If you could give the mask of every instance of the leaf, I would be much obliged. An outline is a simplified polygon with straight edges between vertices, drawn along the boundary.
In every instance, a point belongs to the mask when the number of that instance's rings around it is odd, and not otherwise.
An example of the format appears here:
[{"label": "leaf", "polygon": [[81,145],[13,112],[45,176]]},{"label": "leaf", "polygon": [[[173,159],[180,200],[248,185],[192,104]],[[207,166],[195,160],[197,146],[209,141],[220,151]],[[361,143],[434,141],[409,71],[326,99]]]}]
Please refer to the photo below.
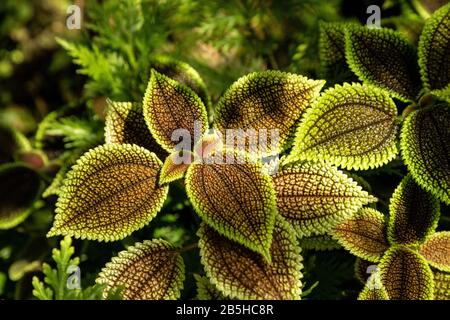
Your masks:
[{"label": "leaf", "polygon": [[304,237],[299,239],[299,243],[301,248],[304,250],[313,250],[320,251],[333,250],[340,249],[341,247],[339,243],[330,236],[328,235],[313,235],[315,236]]},{"label": "leaf", "polygon": [[411,249],[404,247],[394,247],[390,248],[382,259],[379,266],[381,275],[382,282],[386,289],[389,297],[392,300],[433,300],[433,274],[425,259],[416,252]]},{"label": "leaf", "polygon": [[445,232],[438,232],[433,234],[427,238],[426,242],[421,245],[419,249],[419,253],[427,260],[430,265],[436,268],[441,271],[450,272],[450,230]]},{"label": "leaf", "polygon": [[386,90],[391,94],[399,99],[408,101],[416,98],[421,88],[416,50],[412,44],[398,32],[388,29],[381,29],[362,27],[352,27],[347,29],[346,34],[346,56],[348,64],[354,73],[365,83],[374,85]]},{"label": "leaf", "polygon": [[299,236],[309,236],[315,234],[324,234],[328,232],[339,223],[353,214],[364,205],[376,200],[342,172],[335,167],[325,163],[300,162],[284,168],[273,176],[273,181],[277,197],[277,204],[279,212],[294,228]]},{"label": "leaf", "polygon": [[158,187],[158,174],[162,164],[156,155],[139,146],[125,144],[119,145],[111,144],[97,147],[84,154],[68,174],[58,200],[54,224],[47,236],[68,235],[78,238],[105,241],[119,240],[146,225],[156,214],[160,210],[168,192],[168,186]]},{"label": "leaf", "polygon": [[363,208],[356,214],[335,227],[333,233],[334,238],[336,238],[342,246],[348,250],[353,254],[363,259],[374,262],[378,262],[389,247],[386,235],[386,226],[384,216],[382,213],[374,209],[368,208]]},{"label": "leaf", "polygon": [[355,264],[355,275],[358,280],[363,284],[366,284],[368,279],[371,275],[372,274],[378,271],[378,265],[373,262],[362,259],[358,257],[356,257]]},{"label": "leaf", "polygon": [[210,281],[207,277],[194,274],[197,286],[197,299],[200,300],[225,300],[227,299],[222,292],[219,291]]},{"label": "leaf", "polygon": [[123,286],[122,297],[126,300],[170,300],[179,299],[185,277],[185,268],[183,260],[178,251],[167,241],[157,239],[152,241],[146,240],[129,247],[126,251],[122,251],[107,264],[100,273],[96,281],[97,283],[106,285],[104,295],[118,286]]},{"label": "leaf", "polygon": [[386,289],[381,282],[377,273],[375,273],[370,276],[364,288],[358,297],[358,300],[389,300],[389,297]]},{"label": "leaf", "polygon": [[446,273],[438,271],[433,271],[434,277],[434,298],[437,300],[450,300],[450,273]]},{"label": "leaf", "polygon": [[450,58],[449,54],[450,48],[450,39],[448,35],[450,32],[450,4],[447,4],[435,12],[426,22],[419,40],[419,60],[420,72],[425,88],[442,97],[450,101]]},{"label": "leaf", "polygon": [[[237,159],[234,163],[198,163],[191,164],[185,178],[187,194],[195,210],[202,219],[221,234],[263,255],[270,260],[269,250],[272,239],[276,209],[276,201],[271,178],[262,172],[262,166],[258,163],[251,163],[249,159]],[[233,156],[232,152],[224,152],[222,156],[227,157]]]},{"label": "leaf", "polygon": [[395,191],[391,198],[389,208],[390,214],[388,228],[388,238],[391,244],[403,244],[414,245],[423,242],[427,236],[433,233],[437,226],[440,214],[439,201],[429,193],[425,191],[416,184],[409,174],[404,178]]},{"label": "leaf", "polygon": [[450,147],[450,125],[450,106],[446,105],[438,105],[431,107],[418,110],[409,115],[404,122],[401,133],[401,146],[403,158],[416,182],[423,188],[431,193],[447,204],[450,204]]},{"label": "leaf", "polygon": [[153,70],[152,69],[150,80],[143,101],[143,112],[146,123],[156,141],[166,150],[171,153],[179,142],[175,139],[181,139],[176,133],[187,135],[188,133],[191,140],[191,150],[194,142],[192,139],[198,136],[198,140],[205,133],[208,127],[208,120],[205,106],[198,96],[189,88],[172,79]]},{"label": "leaf", "polygon": [[305,114],[297,130],[293,148],[288,159],[323,160],[348,169],[363,170],[378,167],[392,160],[397,154],[396,138],[397,126],[396,122],[397,110],[395,104],[389,96],[377,88],[358,84],[346,84],[342,86],[338,85],[324,92],[314,105]]},{"label": "leaf", "polygon": [[[214,126],[219,129],[226,138],[228,147],[233,147],[234,139],[228,136],[232,133],[225,129],[241,130],[232,132],[244,141],[246,146],[249,145],[254,148],[259,147],[259,150],[264,156],[281,151],[292,129],[305,110],[318,95],[326,81],[320,80],[310,80],[304,76],[276,71],[265,71],[261,72],[255,72],[242,77],[232,84],[217,104]],[[278,144],[274,143],[276,139],[272,139],[273,130],[278,130]],[[260,140],[265,140],[263,134],[267,135],[267,144],[263,146]],[[252,135],[249,129],[257,131]],[[257,139],[252,143],[252,138]]]},{"label": "leaf", "polygon": [[19,163],[9,163],[0,165],[0,230],[13,228],[25,220],[32,211],[41,191],[41,180],[39,174],[32,169]]},{"label": "leaf", "polygon": [[159,181],[160,185],[166,184],[179,179],[183,178],[189,166],[194,160],[194,155],[190,152],[185,150],[181,152],[174,152],[168,156],[165,160],[161,169]]},{"label": "leaf", "polygon": [[221,291],[228,296],[239,299],[268,299],[283,300],[300,299],[301,289],[302,267],[302,258],[293,232],[287,223],[278,218],[274,229],[273,241],[271,245],[270,252],[272,259],[271,264],[262,256],[235,242],[224,237],[203,223],[198,232],[200,239],[199,244],[202,264],[204,265],[206,273],[213,284]]},{"label": "leaf", "polygon": [[108,105],[105,122],[105,143],[128,144],[135,144],[155,153],[162,159],[166,157],[167,153],[156,141],[150,132],[144,118],[142,104],[130,102],[119,102],[107,100]]}]

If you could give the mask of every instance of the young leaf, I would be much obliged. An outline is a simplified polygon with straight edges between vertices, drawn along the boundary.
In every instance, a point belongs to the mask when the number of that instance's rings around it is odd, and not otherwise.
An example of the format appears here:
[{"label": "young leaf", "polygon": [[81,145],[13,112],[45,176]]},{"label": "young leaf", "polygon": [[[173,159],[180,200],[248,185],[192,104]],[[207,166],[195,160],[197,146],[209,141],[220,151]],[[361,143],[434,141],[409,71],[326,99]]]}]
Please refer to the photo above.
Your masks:
[{"label": "young leaf", "polygon": [[146,124],[143,114],[143,109],[141,103],[125,102],[118,102],[107,100],[108,105],[105,122],[105,143],[128,144],[135,144],[143,147],[156,154],[162,159],[166,157],[167,153],[156,141],[150,132]]},{"label": "young leaf", "polygon": [[419,249],[419,253],[428,261],[430,265],[436,268],[441,271],[450,272],[450,230],[445,232],[439,232],[435,233],[428,238],[425,243],[422,244]]},{"label": "young leaf", "polygon": [[178,299],[182,290],[185,277],[185,268],[183,260],[178,251],[169,243],[163,240],[156,239],[151,241],[147,240],[141,243],[137,243],[126,250],[121,252],[108,263],[104,266],[96,282],[105,285],[104,297],[112,290],[119,286],[123,287],[122,295],[124,300],[171,300]]},{"label": "young leaf", "polygon": [[270,299],[283,300],[300,299],[301,289],[302,267],[302,258],[293,231],[287,223],[278,218],[275,225],[273,239],[270,250],[272,258],[271,264],[262,256],[235,242],[224,237],[203,223],[198,232],[200,239],[199,244],[202,263],[208,276],[213,284],[221,291],[228,296],[239,299]]},{"label": "young leaf", "polygon": [[[267,133],[268,139],[266,147],[260,150],[263,155],[281,151],[293,127],[305,110],[318,95],[325,82],[321,80],[311,80],[303,76],[277,71],[265,71],[248,74],[234,82],[220,100],[217,107],[214,124],[226,138],[226,129],[243,130],[241,139],[246,139],[244,143],[252,145],[251,140],[245,136],[245,131],[252,129],[256,130],[256,141],[262,138],[262,130]],[[278,146],[273,145],[271,130],[278,130]]]},{"label": "young leaf", "polygon": [[389,29],[380,29],[355,26],[347,29],[346,34],[346,56],[348,64],[354,73],[365,83],[375,85],[386,90],[396,97],[403,100],[414,100],[417,96],[421,88],[416,49],[399,33]]},{"label": "young leaf", "polygon": [[397,129],[396,119],[397,111],[395,104],[389,96],[377,88],[358,84],[346,84],[342,86],[338,85],[326,91],[306,113],[297,130],[293,148],[288,159],[324,160],[336,165],[351,169],[366,169],[378,167],[392,160],[398,154],[395,140]]},{"label": "young leaf", "polygon": [[380,278],[377,272],[376,274],[373,274],[369,277],[365,286],[358,297],[358,300],[389,300],[389,297],[386,289],[381,282]]},{"label": "young leaf", "polygon": [[410,175],[404,178],[391,197],[389,209],[390,213],[388,228],[388,238],[391,244],[405,244],[409,245],[416,244],[423,242],[427,236],[433,233],[437,225],[439,219],[440,213],[439,201],[434,196],[427,192],[417,185]]},{"label": "young leaf", "polygon": [[26,219],[31,212],[33,208],[35,200],[38,198],[41,188],[41,180],[39,174],[32,169],[24,165],[17,163],[9,163],[0,165],[0,229],[9,229],[14,227]]},{"label": "young leaf", "polygon": [[348,250],[353,254],[363,259],[374,262],[378,262],[389,247],[386,235],[386,227],[384,215],[378,211],[370,208],[363,208],[356,214],[335,227],[333,233],[334,238],[336,238],[342,246]]},{"label": "young leaf", "polygon": [[158,186],[158,174],[162,164],[156,155],[143,148],[136,145],[121,144],[123,145],[111,144],[97,147],[84,154],[68,174],[58,200],[54,224],[47,236],[66,235],[102,241],[109,241],[121,239],[146,225],[156,214],[160,210],[168,192],[168,186]]},{"label": "young leaf", "polygon": [[217,289],[210,281],[207,277],[194,274],[197,286],[197,299],[200,300],[225,300],[227,299],[224,294]]},{"label": "young leaf", "polygon": [[272,177],[277,197],[277,204],[279,212],[294,228],[300,236],[309,236],[315,234],[324,234],[328,232],[339,223],[353,214],[364,205],[376,200],[342,172],[335,167],[325,163],[305,162],[300,162],[284,168]]},{"label": "young leaf", "polygon": [[[269,251],[271,242],[276,210],[276,201],[271,178],[262,172],[262,166],[258,163],[244,162],[237,159],[235,163],[195,163],[190,166],[185,177],[187,193],[196,211],[203,220],[223,235],[246,246],[270,259]],[[223,155],[228,156],[229,152]]]},{"label": "young leaf", "polygon": [[419,40],[419,61],[420,71],[425,88],[440,96],[449,100],[450,98],[450,39],[448,35],[450,32],[450,4],[447,4],[435,12],[426,22]]},{"label": "young leaf", "polygon": [[169,155],[165,160],[161,169],[159,181],[160,185],[166,184],[179,179],[183,178],[189,166],[194,160],[194,155],[190,152],[185,150],[181,153],[176,151]]},{"label": "young leaf", "polygon": [[404,247],[391,247],[384,256],[381,261],[379,266],[381,275],[382,282],[386,289],[389,297],[392,300],[433,300],[433,274],[425,259],[416,252],[411,249]]},{"label": "young leaf", "polygon": [[312,250],[321,251],[341,249],[342,248],[339,243],[330,236],[328,235],[313,235],[315,236],[304,237],[299,239],[299,243],[301,248],[304,250]]},{"label": "young leaf", "polygon": [[450,273],[447,273],[438,271],[434,271],[433,273],[434,277],[434,298],[437,300],[450,300]]},{"label": "young leaf", "polygon": [[437,105],[431,107],[418,110],[409,115],[404,122],[401,133],[401,147],[403,157],[413,177],[419,185],[434,195],[447,204],[450,204],[450,148],[448,147],[450,144],[450,106],[446,105]]},{"label": "young leaf", "polygon": [[[172,79],[153,70],[152,70],[150,79],[143,101],[143,111],[145,120],[149,129],[156,140],[165,150],[172,152],[177,144],[181,134],[190,135],[189,138],[199,137],[205,133],[208,127],[208,120],[205,106],[198,96],[189,88]],[[184,130],[179,131],[180,135],[176,134],[177,130]],[[191,149],[194,141],[191,140]]]}]

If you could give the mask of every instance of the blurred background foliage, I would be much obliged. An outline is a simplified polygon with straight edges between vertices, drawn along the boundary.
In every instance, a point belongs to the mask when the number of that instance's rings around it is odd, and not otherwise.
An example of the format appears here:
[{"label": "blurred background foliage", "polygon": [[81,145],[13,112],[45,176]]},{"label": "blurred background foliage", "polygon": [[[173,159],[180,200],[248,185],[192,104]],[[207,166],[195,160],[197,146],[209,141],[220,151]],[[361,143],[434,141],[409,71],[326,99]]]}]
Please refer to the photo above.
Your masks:
[{"label": "blurred background foliage", "polygon": [[[448,1],[340,0],[197,0],[91,0],[87,1],[49,0],[1,0],[0,8],[0,170],[12,162],[34,169],[41,182],[32,192],[36,195],[25,209],[22,202],[15,210],[22,215],[13,227],[0,224],[0,271],[0,298],[32,299],[31,276],[41,274],[41,263],[51,261],[51,249],[58,246],[58,239],[47,239],[45,235],[52,221],[58,189],[66,171],[83,152],[103,142],[103,124],[106,97],[123,101],[141,101],[155,58],[166,56],[186,62],[199,72],[207,86],[213,105],[232,82],[244,74],[258,70],[277,69],[299,73],[315,78],[322,78],[318,51],[319,21],[359,22],[365,23],[369,15],[366,10],[369,5],[379,5],[382,9],[382,26],[397,29],[415,43],[428,14]],[[182,298],[195,297],[194,273],[201,273],[195,234],[199,221],[188,202],[182,185],[175,184],[161,214],[146,227],[121,241],[110,243],[75,240],[76,254],[81,258],[82,286],[91,285],[101,267],[114,255],[125,247],[143,239],[162,238],[182,247],[187,269],[187,280]],[[354,258],[342,249],[331,252],[304,251],[305,265],[305,290],[310,289],[306,298],[325,299],[355,299],[361,287],[354,275]],[[359,182],[380,199],[379,209],[386,212],[389,198],[404,173],[404,168],[394,161],[380,170],[358,173]],[[67,9],[72,3],[80,6],[82,14],[81,30],[70,30],[66,27]],[[8,209],[0,202],[0,219],[6,218]],[[1,191],[15,186],[13,182]],[[443,227],[449,227],[449,221],[444,221]],[[330,84],[338,79],[327,78]]]}]

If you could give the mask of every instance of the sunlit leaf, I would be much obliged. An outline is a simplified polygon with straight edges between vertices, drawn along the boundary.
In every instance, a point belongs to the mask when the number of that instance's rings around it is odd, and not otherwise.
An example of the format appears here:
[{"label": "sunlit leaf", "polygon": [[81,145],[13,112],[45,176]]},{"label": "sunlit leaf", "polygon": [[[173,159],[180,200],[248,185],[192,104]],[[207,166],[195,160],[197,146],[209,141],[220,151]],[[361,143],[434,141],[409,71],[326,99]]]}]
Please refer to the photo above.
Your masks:
[{"label": "sunlit leaf", "polygon": [[413,177],[419,185],[433,194],[445,203],[450,204],[450,148],[448,147],[450,144],[450,106],[446,105],[437,105],[432,107],[421,109],[414,112],[407,117],[404,122],[401,133],[401,145],[403,157]]},{"label": "sunlit leaf", "polygon": [[434,298],[437,300],[450,300],[450,273],[447,273],[439,271],[435,271],[433,272],[434,278]]},{"label": "sunlit leaf", "polygon": [[[234,82],[218,103],[214,124],[227,138],[226,129],[242,130],[239,134],[235,132],[239,139],[243,139],[245,145],[259,146],[262,154],[268,154],[282,150],[285,143],[294,126],[305,110],[318,95],[325,81],[321,80],[310,80],[304,76],[276,71],[265,71],[248,74]],[[248,129],[254,129],[256,139],[255,143],[245,136]],[[279,145],[275,145],[276,140],[272,138],[272,130],[278,130]],[[265,147],[258,141],[263,140],[263,133],[267,135],[267,143]],[[229,136],[227,143],[232,140]]]},{"label": "sunlit leaf", "polygon": [[342,86],[338,85],[324,92],[314,105],[305,114],[297,130],[294,146],[288,159],[324,160],[336,165],[351,169],[366,169],[378,167],[392,160],[398,152],[395,141],[397,129],[396,119],[397,109],[391,98],[380,90],[374,87],[357,84],[346,84]]},{"label": "sunlit leaf", "polygon": [[341,245],[329,235],[312,235],[314,236],[304,237],[299,239],[299,243],[301,248],[304,250],[314,250],[318,251],[333,250],[340,249]]},{"label": "sunlit leaf", "polygon": [[199,245],[203,265],[208,276],[216,287],[230,297],[241,299],[272,299],[281,300],[300,299],[301,289],[302,267],[302,258],[293,231],[287,223],[278,218],[274,230],[273,240],[270,251],[272,258],[271,264],[262,256],[235,242],[224,237],[205,224],[202,225],[198,233],[200,240]]},{"label": "sunlit leaf", "polygon": [[12,228],[21,223],[31,213],[35,200],[39,197],[41,186],[41,180],[39,174],[32,169],[24,165],[17,163],[8,163],[6,164],[0,165],[0,229],[7,229]]},{"label": "sunlit leaf", "polygon": [[438,95],[450,100],[450,37],[448,36],[450,32],[450,4],[447,4],[435,12],[426,22],[419,41],[419,63],[422,80],[427,90],[431,90]]},{"label": "sunlit leaf", "polygon": [[433,274],[425,259],[414,250],[404,247],[391,247],[382,259],[379,266],[381,275],[382,282],[386,289],[390,300],[428,300],[433,299]]},{"label": "sunlit leaf", "polygon": [[346,34],[346,55],[347,61],[351,69],[360,79],[366,83],[375,85],[386,90],[396,97],[403,100],[414,100],[417,96],[421,88],[418,64],[417,63],[417,54],[413,45],[398,32],[388,29],[369,28],[365,27],[352,27],[347,29]]},{"label": "sunlit leaf", "polygon": [[[275,195],[270,177],[262,172],[262,168],[260,164],[248,162],[250,160],[236,158],[235,163],[195,163],[190,166],[185,177],[187,193],[196,211],[205,222],[214,228],[221,234],[244,245],[253,250],[264,255],[269,259],[269,250],[272,239],[272,234],[276,210],[276,204]],[[229,152],[223,154],[224,157],[233,154]]]},{"label": "sunlit leaf", "polygon": [[313,234],[324,234],[328,232],[339,223],[353,214],[364,205],[376,200],[342,172],[335,167],[324,163],[312,162],[300,162],[284,168],[272,177],[277,197],[277,204],[279,212],[294,228],[300,236],[309,236]]},{"label": "sunlit leaf", "polygon": [[409,174],[404,178],[391,197],[389,210],[390,212],[388,228],[388,238],[391,243],[396,244],[415,244],[423,242],[428,235],[434,232],[437,225],[440,214],[439,203],[435,197],[418,186]]},{"label": "sunlit leaf", "polygon": [[161,169],[159,181],[161,185],[183,178],[189,166],[194,160],[194,156],[191,152],[187,151],[183,151],[182,153],[178,152],[175,152],[169,155],[165,160]]},{"label": "sunlit leaf", "polygon": [[169,243],[163,240],[147,240],[141,243],[137,243],[126,250],[121,252],[108,263],[102,270],[96,282],[100,284],[105,284],[106,286],[104,293],[105,297],[110,290],[114,289],[120,286],[123,287],[122,295],[123,299],[130,300],[173,300],[179,298],[185,277],[185,268],[183,260],[178,251]]},{"label": "sunlit leaf", "polygon": [[160,158],[164,158],[167,154],[156,141],[150,132],[144,119],[142,106],[140,103],[124,102],[118,102],[107,100],[108,105],[105,122],[105,143],[130,144],[135,144],[143,147],[157,154]]},{"label": "sunlit leaf", "polygon": [[143,101],[143,111],[145,120],[152,134],[158,143],[166,150],[171,152],[179,142],[180,136],[191,139],[191,149],[194,142],[194,137],[204,134],[208,127],[208,120],[205,106],[201,100],[191,89],[168,77],[152,70],[150,80]]},{"label": "sunlit leaf", "polygon": [[211,282],[207,277],[195,274],[194,276],[196,281],[197,287],[197,299],[200,300],[225,300],[227,299],[224,294],[217,289]]},{"label": "sunlit leaf", "polygon": [[421,245],[419,249],[419,253],[428,261],[430,265],[442,271],[450,272],[450,230],[445,232],[438,232],[432,235]]},{"label": "sunlit leaf", "polygon": [[104,241],[118,240],[143,227],[153,218],[160,209],[166,197],[168,190],[167,186],[159,187],[157,177],[162,164],[156,155],[141,147],[135,145],[121,144],[110,144],[97,147],[84,154],[68,174],[58,200],[54,224],[47,236],[64,235],[69,235],[84,239],[84,238]]},{"label": "sunlit leaf", "polygon": [[341,223],[335,227],[333,232],[334,236],[339,242],[343,246],[353,254],[368,261],[378,262],[389,247],[386,235],[386,225],[384,215],[378,211],[370,208],[364,208],[350,218]]},{"label": "sunlit leaf", "polygon": [[389,300],[389,297],[386,289],[382,283],[380,277],[378,273],[375,273],[370,276],[367,281],[364,288],[361,292],[358,297],[358,300]]}]

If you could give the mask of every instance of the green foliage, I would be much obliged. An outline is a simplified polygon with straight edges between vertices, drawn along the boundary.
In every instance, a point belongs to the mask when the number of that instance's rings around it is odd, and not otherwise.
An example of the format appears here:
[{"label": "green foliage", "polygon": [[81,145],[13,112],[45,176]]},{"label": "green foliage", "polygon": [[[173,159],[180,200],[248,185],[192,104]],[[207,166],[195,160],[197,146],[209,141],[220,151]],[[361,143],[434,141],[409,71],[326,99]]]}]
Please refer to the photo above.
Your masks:
[{"label": "green foliage", "polygon": [[211,282],[206,276],[200,276],[196,274],[195,277],[196,282],[197,286],[197,299],[200,300],[226,300],[226,298],[223,293],[218,290]]},{"label": "green foliage", "polygon": [[447,272],[450,272],[450,234],[449,230],[444,232],[437,232],[432,235],[421,245],[419,249],[419,253],[428,261],[430,265],[439,270]]}]

